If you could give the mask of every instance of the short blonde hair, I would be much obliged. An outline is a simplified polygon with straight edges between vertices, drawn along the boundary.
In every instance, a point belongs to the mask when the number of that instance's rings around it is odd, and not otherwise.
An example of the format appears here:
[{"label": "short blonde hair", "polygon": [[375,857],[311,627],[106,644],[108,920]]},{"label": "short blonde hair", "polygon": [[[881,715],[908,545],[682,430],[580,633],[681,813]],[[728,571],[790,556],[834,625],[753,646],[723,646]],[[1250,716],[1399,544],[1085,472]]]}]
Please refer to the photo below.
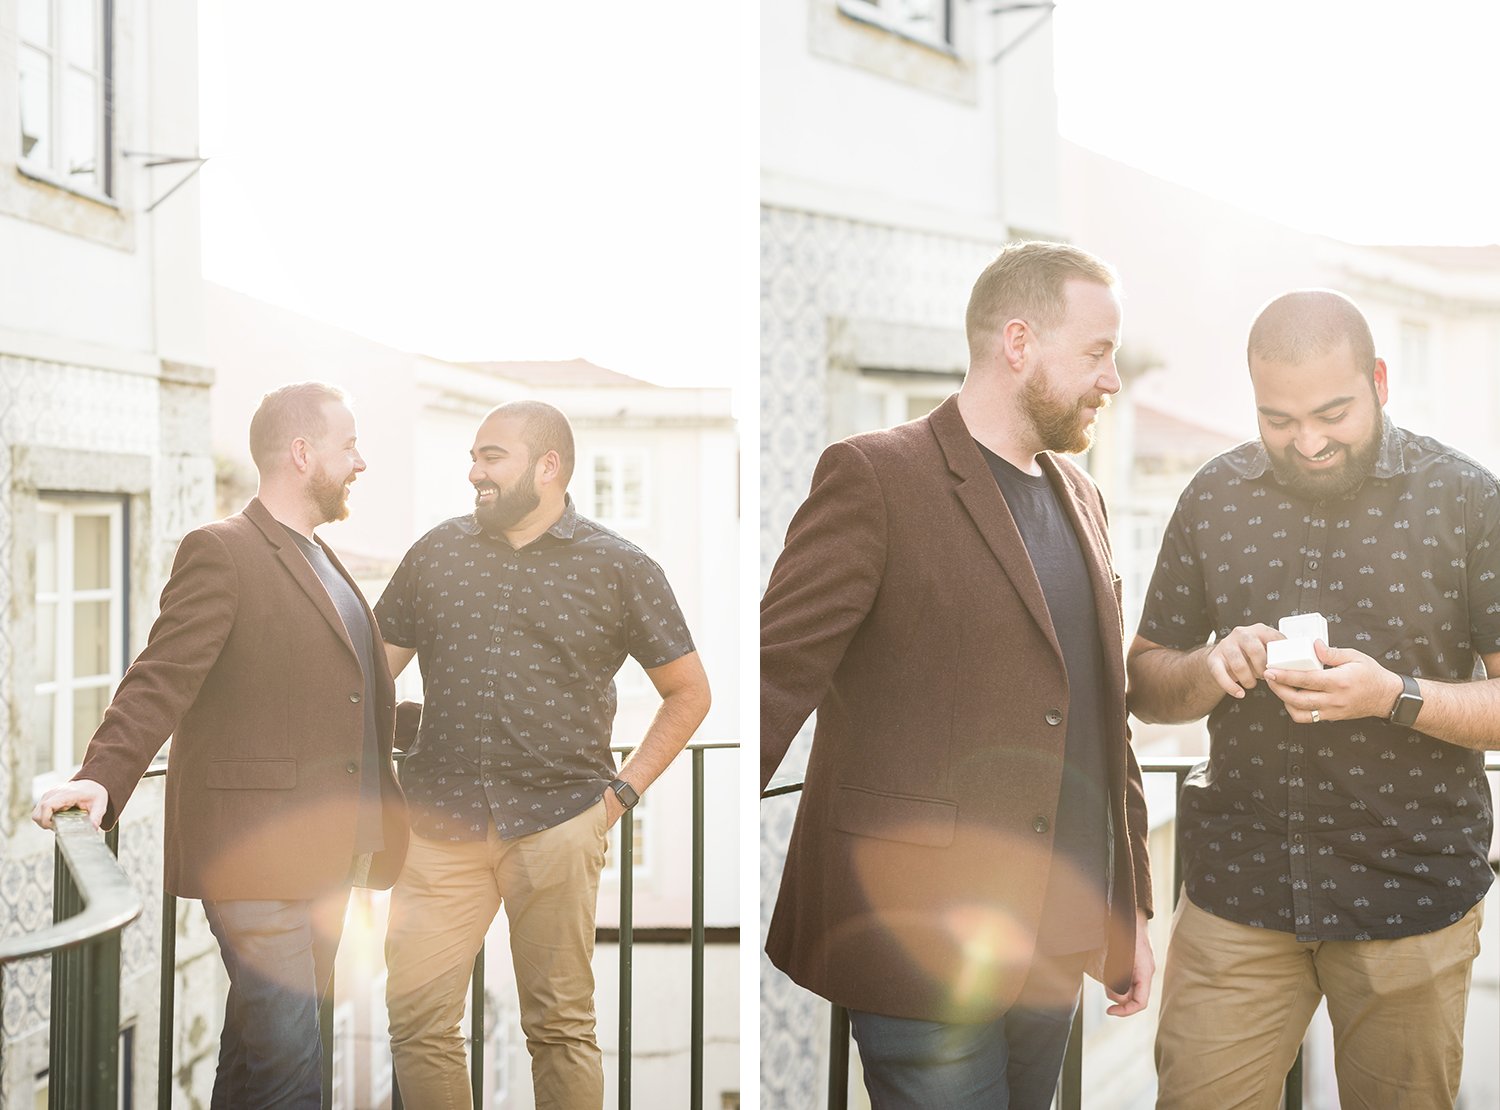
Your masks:
[{"label": "short blonde hair", "polygon": [[287,385],[265,394],[250,423],[249,444],[252,457],[258,469],[264,471],[275,463],[280,452],[294,439],[300,437],[316,443],[328,430],[324,407],[330,401],[347,404],[347,395],[339,388],[326,383],[309,381]]},{"label": "short blonde hair", "polygon": [[1066,312],[1065,283],[1073,279],[1092,281],[1112,288],[1118,284],[1118,276],[1110,265],[1089,252],[1068,244],[1043,241],[1021,241],[1008,244],[975,282],[967,308],[966,330],[971,359],[981,357],[996,341],[1008,320],[1025,319],[1035,330],[1043,332],[1061,323]]}]

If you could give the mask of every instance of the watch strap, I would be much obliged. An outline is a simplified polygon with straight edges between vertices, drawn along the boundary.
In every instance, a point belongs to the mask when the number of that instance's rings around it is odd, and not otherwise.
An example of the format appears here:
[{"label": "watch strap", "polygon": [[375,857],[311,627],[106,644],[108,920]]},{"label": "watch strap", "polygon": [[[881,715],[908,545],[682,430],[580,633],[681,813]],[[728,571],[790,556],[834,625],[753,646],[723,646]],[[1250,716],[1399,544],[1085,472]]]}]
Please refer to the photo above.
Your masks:
[{"label": "watch strap", "polygon": [[608,784],[608,788],[613,792],[624,809],[628,810],[634,807],[640,800],[640,795],[629,783],[622,779],[616,778]]},{"label": "watch strap", "polygon": [[1418,682],[1412,676],[1402,675],[1403,689],[1397,699],[1389,717],[1390,722],[1399,726],[1411,728],[1414,724],[1423,704],[1423,700]]}]

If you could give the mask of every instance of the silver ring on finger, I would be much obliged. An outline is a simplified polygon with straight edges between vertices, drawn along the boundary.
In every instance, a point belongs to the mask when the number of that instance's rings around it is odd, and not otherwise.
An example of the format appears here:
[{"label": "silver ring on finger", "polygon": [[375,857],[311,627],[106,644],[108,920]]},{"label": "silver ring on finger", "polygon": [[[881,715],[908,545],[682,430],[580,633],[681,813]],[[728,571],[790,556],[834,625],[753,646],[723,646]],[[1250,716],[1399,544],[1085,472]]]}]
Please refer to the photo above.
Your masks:
[{"label": "silver ring on finger", "polygon": [[1320,711],[1316,708],[1314,708],[1310,711],[1311,715],[1311,719],[1312,723],[1318,723],[1320,720]]}]

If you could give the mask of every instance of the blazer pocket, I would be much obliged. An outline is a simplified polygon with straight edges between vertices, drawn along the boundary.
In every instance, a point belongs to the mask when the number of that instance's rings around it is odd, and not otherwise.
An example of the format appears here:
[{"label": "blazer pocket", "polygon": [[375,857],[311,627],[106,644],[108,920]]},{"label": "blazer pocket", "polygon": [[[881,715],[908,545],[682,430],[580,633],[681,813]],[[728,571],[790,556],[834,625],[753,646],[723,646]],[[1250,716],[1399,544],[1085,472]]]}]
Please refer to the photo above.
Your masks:
[{"label": "blazer pocket", "polygon": [[208,789],[293,789],[296,784],[296,761],[288,759],[254,759],[250,760],[212,760],[208,766],[205,783]]},{"label": "blazer pocket", "polygon": [[841,785],[835,790],[830,821],[833,827],[846,833],[931,847],[947,847],[953,842],[956,824],[957,804],[950,801],[874,791],[857,786]]}]

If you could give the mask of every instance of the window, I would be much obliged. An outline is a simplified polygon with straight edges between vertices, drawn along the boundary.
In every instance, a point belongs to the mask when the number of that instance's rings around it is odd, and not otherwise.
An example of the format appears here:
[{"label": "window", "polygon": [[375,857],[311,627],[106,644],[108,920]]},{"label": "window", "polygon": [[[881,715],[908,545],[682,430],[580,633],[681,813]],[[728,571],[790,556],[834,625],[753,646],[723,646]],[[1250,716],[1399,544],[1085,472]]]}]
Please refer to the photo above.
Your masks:
[{"label": "window", "polygon": [[[648,832],[652,823],[652,817],[649,811],[647,797],[643,795],[641,801],[629,811],[632,821],[633,875],[638,878],[649,874],[648,857],[647,853],[649,846]],[[605,874],[618,877],[620,860],[620,831],[624,823],[623,818],[609,830],[604,866]]]},{"label": "window", "polygon": [[36,554],[36,694],[38,705],[36,775],[42,777],[65,774],[80,763],[86,745],[99,723],[125,667],[125,611],[124,507],[121,500],[77,499],[44,496],[39,500]]},{"label": "window", "polygon": [[645,524],[648,516],[646,482],[647,465],[644,451],[612,451],[592,454],[589,465],[591,504],[589,515],[609,526]]},{"label": "window", "polygon": [[110,195],[112,89],[111,42],[112,0],[20,0],[18,22],[21,163],[28,169],[79,192],[100,196]]},{"label": "window", "polygon": [[1414,398],[1420,395],[1420,391],[1434,385],[1430,380],[1431,347],[1430,328],[1426,323],[1404,320],[1400,326],[1400,350],[1401,362],[1396,368],[1396,378],[1400,392]]},{"label": "window", "polygon": [[935,373],[923,371],[894,371],[862,370],[853,402],[860,431],[894,426],[923,416],[932,411],[962,384],[962,374]]},{"label": "window", "polygon": [[517,1019],[509,1000],[498,998],[486,991],[485,998],[485,1010],[489,1020],[487,1056],[490,1066],[490,1075],[492,1086],[490,1104],[496,1106],[507,1106],[511,1090],[511,1030],[517,1025]]},{"label": "window", "polygon": [[384,1035],[388,1028],[388,1016],[385,1002],[387,974],[383,972],[369,986],[369,1028],[372,1032],[369,1042],[370,1050],[370,1088],[371,1102],[376,1105],[385,1105],[390,1099],[392,1084],[392,1062],[389,1037]]},{"label": "window", "polygon": [[858,20],[873,23],[905,37],[945,48],[952,45],[950,0],[838,0],[840,11]]},{"label": "window", "polygon": [[349,1107],[355,1105],[354,1012],[352,1003],[347,1001],[336,1006],[333,1014],[331,1078],[333,1107]]}]

